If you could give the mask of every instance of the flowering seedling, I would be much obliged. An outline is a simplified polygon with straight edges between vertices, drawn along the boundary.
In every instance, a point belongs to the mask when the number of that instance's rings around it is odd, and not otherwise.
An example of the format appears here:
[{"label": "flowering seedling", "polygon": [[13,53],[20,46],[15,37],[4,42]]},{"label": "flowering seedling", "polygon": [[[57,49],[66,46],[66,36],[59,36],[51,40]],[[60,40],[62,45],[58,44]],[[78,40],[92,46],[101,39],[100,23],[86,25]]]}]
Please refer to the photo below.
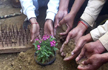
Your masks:
[{"label": "flowering seedling", "polygon": [[35,39],[35,43],[32,44],[35,46],[37,57],[37,61],[44,63],[44,62],[49,60],[50,57],[54,56],[56,50],[58,50],[56,47],[58,43],[57,43],[55,38],[51,36],[44,35],[42,39],[41,40],[37,39]]}]

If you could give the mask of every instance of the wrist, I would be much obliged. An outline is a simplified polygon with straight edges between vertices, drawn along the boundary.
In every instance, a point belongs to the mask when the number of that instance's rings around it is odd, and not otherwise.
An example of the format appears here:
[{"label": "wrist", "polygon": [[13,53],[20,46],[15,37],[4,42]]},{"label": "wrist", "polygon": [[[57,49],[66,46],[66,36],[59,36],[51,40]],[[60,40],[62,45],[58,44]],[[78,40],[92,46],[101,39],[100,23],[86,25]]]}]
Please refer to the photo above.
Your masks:
[{"label": "wrist", "polygon": [[67,14],[69,12],[66,10],[59,10],[58,13],[63,13]]},{"label": "wrist", "polygon": [[45,23],[46,22],[48,23],[52,23],[54,22],[50,19],[46,19]]},{"label": "wrist", "polygon": [[68,8],[60,8],[59,11],[68,11]]},{"label": "wrist", "polygon": [[29,18],[31,19],[29,20],[31,24],[38,24],[38,23],[35,17],[31,17],[33,18]]},{"label": "wrist", "polygon": [[96,44],[100,45],[98,46],[99,52],[100,53],[102,53],[106,51],[105,47],[104,47],[100,41],[101,40],[97,40],[96,42],[95,40]]},{"label": "wrist", "polygon": [[84,33],[87,29],[88,27],[84,22],[80,21],[79,20],[78,25],[77,27],[81,29],[80,30]]},{"label": "wrist", "polygon": [[70,14],[75,17],[76,16],[76,12],[70,11]]}]

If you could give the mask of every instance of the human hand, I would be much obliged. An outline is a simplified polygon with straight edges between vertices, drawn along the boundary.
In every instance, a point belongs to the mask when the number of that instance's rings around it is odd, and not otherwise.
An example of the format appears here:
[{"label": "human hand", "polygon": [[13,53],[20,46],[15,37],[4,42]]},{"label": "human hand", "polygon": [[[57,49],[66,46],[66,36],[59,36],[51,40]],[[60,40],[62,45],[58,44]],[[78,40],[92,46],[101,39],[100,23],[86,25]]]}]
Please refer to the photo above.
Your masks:
[{"label": "human hand", "polygon": [[46,21],[44,27],[44,34],[46,35],[50,35],[54,36],[53,23],[53,21],[49,19],[47,20]]},{"label": "human hand", "polygon": [[60,22],[58,26],[63,25],[61,24],[66,24],[67,28],[67,30],[65,32],[61,33],[60,34],[60,35],[64,35],[68,34],[68,33],[72,28],[74,19],[73,14],[70,13],[66,15]]},{"label": "human hand", "polygon": [[[64,59],[66,61],[74,58],[78,55],[85,44],[86,43],[92,40],[91,35],[89,34],[86,35],[81,37],[78,41],[76,45],[74,50],[71,52],[71,56],[68,57]],[[64,47],[63,45],[60,51],[62,51]]]},{"label": "human hand", "polygon": [[34,39],[39,38],[40,38],[40,33],[39,32],[40,28],[38,23],[36,19],[37,18],[32,18],[30,19],[31,25],[31,32],[30,30],[31,34],[31,41],[29,42],[34,42]]},{"label": "human hand", "polygon": [[61,11],[62,10],[58,11],[57,15],[55,16],[54,29],[54,35],[56,35],[56,29],[59,25],[59,22],[62,20],[65,15],[67,15],[68,12],[66,10],[64,11],[65,10]]},{"label": "human hand", "polygon": [[89,58],[81,63],[83,64],[81,65],[79,65],[78,68],[80,70],[96,70],[105,63],[108,62],[108,60],[106,58],[107,54],[95,54],[93,55]]},{"label": "human hand", "polygon": [[66,43],[67,44],[71,38],[73,38],[75,40],[75,44],[76,44],[78,40],[83,34],[86,30],[87,28],[81,23],[79,23],[77,27],[76,27],[68,33],[68,35],[65,42],[63,44],[60,50],[62,56],[64,56],[63,49]]},{"label": "human hand", "polygon": [[83,49],[82,49],[80,54],[79,55],[76,59],[76,61],[78,61],[82,58],[84,57],[88,58],[93,55],[96,54],[100,54],[104,52],[105,50],[104,46],[102,44],[98,39],[96,42],[91,42],[84,45]]}]

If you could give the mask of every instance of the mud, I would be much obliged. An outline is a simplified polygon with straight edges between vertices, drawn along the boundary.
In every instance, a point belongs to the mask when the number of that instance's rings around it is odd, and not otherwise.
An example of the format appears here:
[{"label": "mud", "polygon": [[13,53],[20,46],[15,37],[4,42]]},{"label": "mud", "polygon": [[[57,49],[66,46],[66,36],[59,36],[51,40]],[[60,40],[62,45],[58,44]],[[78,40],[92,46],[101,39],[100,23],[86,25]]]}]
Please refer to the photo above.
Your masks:
[{"label": "mud", "polygon": [[[57,51],[56,60],[52,65],[46,66],[44,67],[39,65],[35,62],[34,57],[35,49],[33,48],[31,49],[27,50],[29,51],[19,53],[5,54],[0,54],[0,70],[77,70],[77,65],[75,61],[74,60],[68,61],[67,62],[63,61],[63,57],[60,56],[59,51]],[[10,4],[10,0],[0,0],[0,16],[13,13],[20,12],[20,8],[12,8],[12,6]],[[26,17],[27,16],[22,15],[20,16],[15,17],[6,19],[0,19],[0,24],[5,24],[9,25],[14,24],[19,24],[21,26],[23,22]],[[45,15],[45,10],[43,7],[40,12],[41,15],[38,17],[38,21],[40,25],[40,26],[42,29],[45,21],[44,19],[45,17],[44,13]],[[108,64],[106,64],[102,66],[99,70],[108,70]],[[60,48],[62,43],[63,43],[63,39],[61,43],[59,39],[60,39],[59,33],[57,36],[59,37],[57,38],[59,43],[58,46],[58,48]],[[70,46],[66,47],[66,48],[70,48],[68,47]],[[68,53],[71,51],[70,49]]]}]

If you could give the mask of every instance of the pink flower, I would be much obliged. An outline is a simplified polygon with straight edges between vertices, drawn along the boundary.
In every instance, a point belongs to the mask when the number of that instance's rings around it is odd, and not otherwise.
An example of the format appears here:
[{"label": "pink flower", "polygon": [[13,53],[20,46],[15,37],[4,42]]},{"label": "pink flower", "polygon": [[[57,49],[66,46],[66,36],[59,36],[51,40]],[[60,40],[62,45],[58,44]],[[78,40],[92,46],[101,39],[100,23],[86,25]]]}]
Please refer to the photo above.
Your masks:
[{"label": "pink flower", "polygon": [[38,45],[37,44],[38,49],[36,50],[40,50],[40,47],[42,46]]},{"label": "pink flower", "polygon": [[40,50],[40,48],[36,49],[39,50]]},{"label": "pink flower", "polygon": [[37,39],[36,37],[35,41],[39,41],[38,37]]},{"label": "pink flower", "polygon": [[55,44],[57,42],[53,40],[52,42]]},{"label": "pink flower", "polygon": [[37,45],[38,48],[40,48],[40,45]]},{"label": "pink flower", "polygon": [[56,46],[56,40],[55,42],[54,40],[50,42],[50,45],[51,47]]},{"label": "pink flower", "polygon": [[44,35],[42,39],[45,40],[49,39],[49,36],[48,35]]},{"label": "pink flower", "polygon": [[42,43],[42,41],[39,41],[39,43]]}]

